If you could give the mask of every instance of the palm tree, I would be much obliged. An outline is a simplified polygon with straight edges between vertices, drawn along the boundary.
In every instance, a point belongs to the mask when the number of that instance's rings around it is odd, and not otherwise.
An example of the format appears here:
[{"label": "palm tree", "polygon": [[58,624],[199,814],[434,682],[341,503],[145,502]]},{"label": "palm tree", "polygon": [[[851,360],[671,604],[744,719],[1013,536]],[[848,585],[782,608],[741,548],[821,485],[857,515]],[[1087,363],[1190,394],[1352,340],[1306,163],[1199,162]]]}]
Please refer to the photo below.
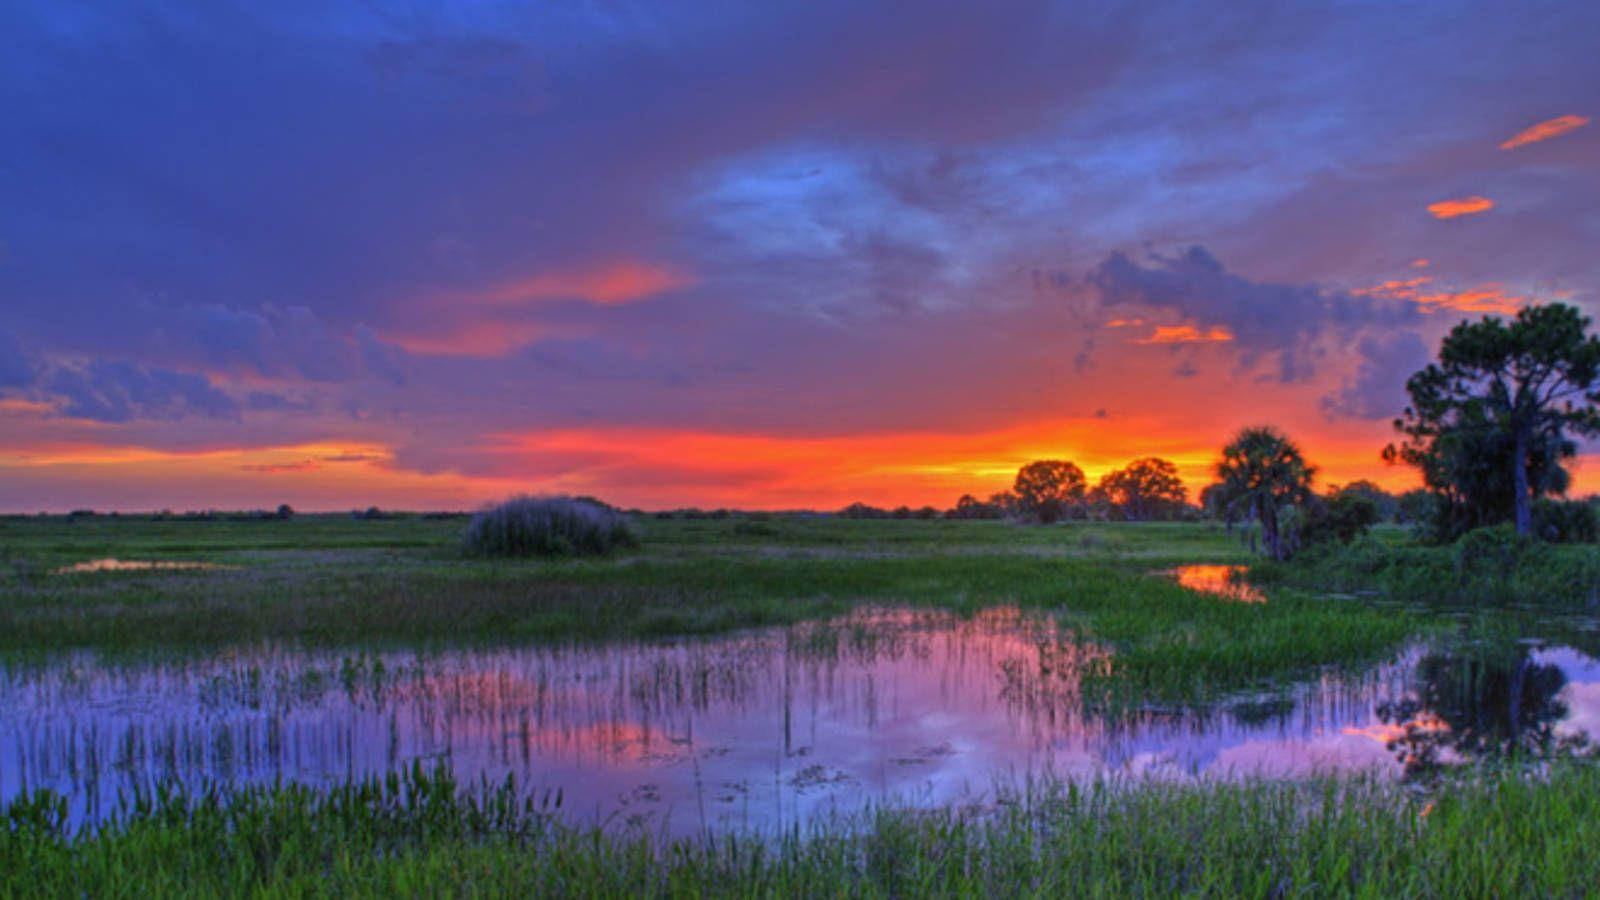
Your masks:
[{"label": "palm tree", "polygon": [[1311,477],[1316,470],[1307,463],[1298,447],[1283,434],[1270,427],[1243,428],[1223,450],[1222,458],[1215,466],[1225,503],[1232,509],[1255,515],[1261,521],[1263,542],[1274,559],[1284,559],[1284,545],[1279,530],[1278,514],[1282,505],[1299,503],[1309,498]]}]

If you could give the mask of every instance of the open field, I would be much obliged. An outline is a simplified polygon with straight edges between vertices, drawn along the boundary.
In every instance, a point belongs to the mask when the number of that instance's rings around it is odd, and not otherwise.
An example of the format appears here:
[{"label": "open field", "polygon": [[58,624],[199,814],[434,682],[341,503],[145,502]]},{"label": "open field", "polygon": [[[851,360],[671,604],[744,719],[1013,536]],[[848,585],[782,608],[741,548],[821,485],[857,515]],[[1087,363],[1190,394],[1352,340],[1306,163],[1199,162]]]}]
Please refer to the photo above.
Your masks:
[{"label": "open field", "polygon": [[[355,520],[345,516],[306,516],[287,521],[231,522],[152,521],[128,517],[12,519],[1,522],[0,651],[14,653],[85,646],[130,654],[278,639],[326,645],[492,643],[699,634],[833,617],[862,605],[927,607],[967,612],[1000,605],[1045,611],[1086,638],[1115,647],[1117,691],[1149,699],[1178,700],[1254,686],[1328,664],[1369,662],[1427,626],[1406,613],[1279,590],[1267,604],[1228,603],[1180,588],[1159,572],[1186,563],[1244,563],[1245,551],[1218,526],[1181,524],[1093,524],[1034,529],[995,522],[800,519],[644,520],[642,548],[601,560],[495,561],[467,558],[456,546],[464,523],[456,519]],[[213,564],[215,569],[61,573],[65,567],[100,558]]]},{"label": "open field", "polygon": [[[290,520],[184,521],[100,517],[0,519],[0,667],[32,735],[11,735],[0,756],[28,761],[20,783],[0,777],[0,866],[18,893],[364,894],[831,895],[1466,895],[1583,893],[1600,878],[1592,853],[1600,778],[1585,758],[1548,763],[1569,708],[1554,670],[1589,672],[1594,629],[1554,619],[1537,632],[1567,647],[1530,656],[1521,618],[1476,602],[1447,610],[1394,602],[1355,577],[1318,592],[1314,571],[1264,567],[1265,602],[1241,602],[1181,588],[1165,573],[1178,565],[1251,563],[1237,538],[1210,524],[1083,524],[1043,528],[973,521],[857,521],[815,518],[641,519],[641,546],[605,559],[490,561],[462,554],[462,518],[302,516]],[[559,785],[474,781],[471,772],[505,772],[448,744],[437,770],[427,744],[439,722],[503,748],[519,744],[536,772],[575,753],[654,782],[615,781],[627,810],[666,805],[668,771],[688,793],[667,817],[633,814],[596,825],[569,819]],[[1203,773],[1169,763],[1110,770],[1096,757],[1086,778],[1027,767],[941,802],[903,802],[887,791],[867,807],[798,817],[794,805],[864,794],[872,764],[907,773],[896,784],[932,783],[946,761],[1024,760],[1050,747],[1126,758],[1178,751],[1212,766]],[[390,763],[343,780],[275,783],[285,746],[303,756],[329,744],[388,743]],[[922,697],[945,725],[946,744],[918,732],[849,772],[850,730]],[[1216,759],[1247,750],[1260,761],[1314,747],[1367,749],[1365,768],[1318,771],[1315,755],[1277,775],[1229,775]],[[1482,761],[1459,771],[1396,763],[1381,741],[1394,728],[1404,759],[1457,752]],[[846,731],[791,750],[791,715],[816,717]],[[1443,716],[1486,731],[1488,744],[1444,744]],[[197,567],[63,571],[102,558]],[[764,776],[780,814],[776,832],[752,808]],[[750,830],[712,826],[706,803],[744,812]],[[64,713],[88,697],[114,711],[132,697],[134,716]],[[92,821],[81,797],[39,789],[45,783],[96,786]],[[654,720],[663,737],[623,746],[623,727]],[[1012,757],[980,745],[1003,722]],[[1542,688],[1502,697],[1507,672]],[[1406,553],[1403,534],[1387,530],[1377,540]],[[742,764],[747,781],[715,781]],[[756,762],[738,762],[747,738]]]}]

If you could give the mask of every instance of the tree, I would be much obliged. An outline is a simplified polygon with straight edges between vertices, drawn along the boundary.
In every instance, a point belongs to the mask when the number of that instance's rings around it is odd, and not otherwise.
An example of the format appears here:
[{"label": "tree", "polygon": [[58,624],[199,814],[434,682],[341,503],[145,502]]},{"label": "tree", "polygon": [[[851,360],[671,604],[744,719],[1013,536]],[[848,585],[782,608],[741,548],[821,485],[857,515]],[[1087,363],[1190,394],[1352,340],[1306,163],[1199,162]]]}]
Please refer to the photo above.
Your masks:
[{"label": "tree", "polygon": [[1296,521],[1298,550],[1322,542],[1336,541],[1347,544],[1364,533],[1381,518],[1378,504],[1367,491],[1346,486],[1329,490],[1325,496],[1311,498]]},{"label": "tree", "polygon": [[1111,506],[1119,509],[1124,517],[1135,520],[1175,518],[1187,502],[1187,491],[1177,473],[1176,466],[1167,460],[1151,457],[1133,461],[1124,468],[1110,472],[1101,478],[1097,489]]},{"label": "tree", "polygon": [[1025,515],[1035,518],[1044,523],[1052,523],[1064,517],[1071,505],[1081,501],[1085,496],[1086,480],[1081,469],[1072,462],[1045,460],[1032,462],[1019,469],[1013,487],[1019,510]]},{"label": "tree", "polygon": [[1394,424],[1407,440],[1385,448],[1385,458],[1419,466],[1427,483],[1476,519],[1493,514],[1494,493],[1509,494],[1511,517],[1519,534],[1532,533],[1532,500],[1565,487],[1566,475],[1560,463],[1577,449],[1567,435],[1600,436],[1600,338],[1586,334],[1590,320],[1573,307],[1560,303],[1525,307],[1508,324],[1496,316],[1458,324],[1442,342],[1438,361],[1413,375],[1406,384],[1412,402]]},{"label": "tree", "polygon": [[1350,482],[1342,486],[1331,486],[1326,490],[1329,497],[1352,494],[1367,498],[1373,503],[1379,520],[1386,521],[1393,520],[1398,513],[1399,502],[1397,497],[1371,481],[1362,479]]},{"label": "tree", "polygon": [[1303,503],[1311,496],[1310,483],[1315,469],[1306,462],[1299,448],[1284,435],[1269,427],[1252,427],[1241,430],[1223,450],[1223,457],[1216,465],[1216,474],[1221,484],[1222,499],[1226,508],[1254,515],[1261,523],[1263,540],[1269,553],[1276,559],[1284,559],[1286,549],[1279,530],[1279,512],[1282,505]]},{"label": "tree", "polygon": [[979,500],[971,494],[963,494],[958,500],[954,509],[946,513],[946,518],[963,519],[999,519],[1004,517],[1005,513],[1004,507],[992,498],[987,502]]}]

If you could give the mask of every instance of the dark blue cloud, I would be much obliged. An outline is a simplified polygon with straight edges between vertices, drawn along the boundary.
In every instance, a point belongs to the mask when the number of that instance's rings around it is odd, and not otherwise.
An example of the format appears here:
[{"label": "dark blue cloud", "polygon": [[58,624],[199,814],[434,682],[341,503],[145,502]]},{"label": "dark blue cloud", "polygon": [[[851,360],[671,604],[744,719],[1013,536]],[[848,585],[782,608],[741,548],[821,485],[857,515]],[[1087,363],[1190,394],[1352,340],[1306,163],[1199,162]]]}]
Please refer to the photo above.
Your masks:
[{"label": "dark blue cloud", "polygon": [[60,415],[111,423],[122,423],[137,419],[233,418],[239,414],[239,405],[232,397],[216,388],[204,376],[158,368],[147,368],[124,362],[93,362],[83,366],[60,366],[46,373],[36,386],[39,393],[58,400]]},{"label": "dark blue cloud", "polygon": [[1323,398],[1322,408],[1330,418],[1379,420],[1395,418],[1406,405],[1405,384],[1410,377],[1433,359],[1430,350],[1421,337],[1412,332],[1402,331],[1386,335],[1371,335],[1362,338],[1359,344],[1360,363],[1354,375],[1337,391]]},{"label": "dark blue cloud", "polygon": [[1267,357],[1276,361],[1276,377],[1283,382],[1303,381],[1315,374],[1317,358],[1322,349],[1317,340],[1327,334],[1346,339],[1372,327],[1391,328],[1419,323],[1421,315],[1412,304],[1324,289],[1315,285],[1258,282],[1230,272],[1203,247],[1195,246],[1176,256],[1152,255],[1145,265],[1120,252],[1111,253],[1088,277],[1109,304],[1127,304],[1174,313],[1187,322],[1228,328],[1240,353],[1240,365],[1247,368]]}]

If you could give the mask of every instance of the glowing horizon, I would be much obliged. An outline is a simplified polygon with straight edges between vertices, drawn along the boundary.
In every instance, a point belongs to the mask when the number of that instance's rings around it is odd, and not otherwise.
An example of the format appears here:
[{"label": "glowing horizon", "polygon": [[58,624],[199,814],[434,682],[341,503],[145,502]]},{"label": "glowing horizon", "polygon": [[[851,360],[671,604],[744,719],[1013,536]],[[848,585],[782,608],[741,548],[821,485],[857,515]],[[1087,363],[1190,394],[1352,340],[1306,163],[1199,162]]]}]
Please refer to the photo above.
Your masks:
[{"label": "glowing horizon", "polygon": [[[1212,4],[1126,15],[1038,2],[900,11],[844,3],[729,11],[702,6],[419,10],[402,25],[367,8],[307,17],[283,8],[223,17],[192,1],[85,16],[41,0],[19,0],[0,13],[12,42],[0,70],[16,86],[0,169],[20,176],[0,215],[0,511],[261,507],[467,509],[515,492],[592,494],[627,507],[839,508],[849,503],[942,507],[1004,489],[1021,463],[1048,457],[1075,460],[1092,478],[1144,455],[1172,459],[1197,493],[1218,450],[1240,426],[1270,424],[1294,437],[1330,484],[1362,478],[1400,489],[1417,477],[1378,458],[1406,401],[1404,385],[1456,322],[1560,300],[1600,319],[1600,129],[1592,127],[1600,7],[1461,18],[1448,5],[1338,9],[1312,30],[1293,13]],[[1600,491],[1600,445],[1586,443],[1575,471],[1575,493]]]}]

